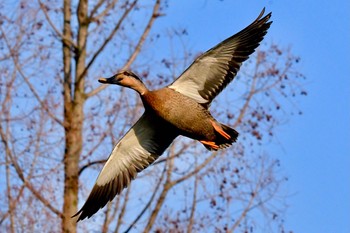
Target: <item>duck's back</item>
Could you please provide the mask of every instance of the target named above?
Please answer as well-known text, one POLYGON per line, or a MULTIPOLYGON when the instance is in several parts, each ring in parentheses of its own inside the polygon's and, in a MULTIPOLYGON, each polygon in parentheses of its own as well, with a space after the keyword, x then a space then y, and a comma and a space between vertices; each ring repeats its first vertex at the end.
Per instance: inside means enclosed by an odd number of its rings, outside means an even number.
POLYGON ((180 134, 199 140, 204 139, 209 139, 215 137, 215 132, 211 124, 211 120, 214 120, 210 114, 208 110, 194 100, 172 89, 168 88, 164 88, 159 90, 149 92, 142 97, 146 110, 147 111, 154 111, 156 115, 162 118, 180 130, 180 134))

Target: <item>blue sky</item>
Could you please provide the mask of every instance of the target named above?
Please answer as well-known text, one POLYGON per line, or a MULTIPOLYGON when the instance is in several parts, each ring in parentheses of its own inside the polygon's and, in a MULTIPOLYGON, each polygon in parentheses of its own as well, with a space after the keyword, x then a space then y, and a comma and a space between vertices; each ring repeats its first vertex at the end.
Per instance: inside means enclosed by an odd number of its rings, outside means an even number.
POLYGON ((302 73, 307 77, 306 88, 309 95, 305 98, 300 98, 299 105, 304 114, 300 116, 291 117, 288 123, 277 129, 279 145, 273 145, 265 150, 277 155, 282 162, 283 171, 290 179, 286 186, 287 192, 292 194, 288 200, 289 207, 286 216, 286 224, 287 228, 299 233, 350 232, 350 126, 349 122, 350 118, 350 13, 350 1, 258 1, 242 1, 215 0, 191 1, 179 0, 170 1, 166 19, 158 21, 160 27, 186 27, 189 32, 188 41, 194 51, 205 51, 217 43, 248 25, 258 14, 265 5, 267 12, 273 11, 272 19, 274 22, 266 39, 285 46, 291 46, 293 54, 301 56, 302 61, 300 67, 302 73))
POLYGON ((255 1, 251 0, 199 0, 195 1, 181 0, 169 1, 170 6, 166 11, 167 16, 158 20, 156 26, 164 29, 182 27, 187 28, 189 35, 186 39, 192 51, 205 51, 222 40, 244 28, 255 19, 264 6, 267 12, 272 11, 273 24, 265 40, 288 46, 292 46, 292 53, 301 57, 300 71, 308 78, 305 87, 309 96, 299 99, 299 106, 304 114, 300 116, 294 116, 284 125, 280 126, 276 134, 280 145, 270 144, 266 150, 275 155, 282 161, 282 170, 290 178, 285 187, 287 193, 291 194, 287 201, 289 205, 286 215, 286 227, 296 233, 350 233, 350 95, 350 0, 327 1, 323 0, 296 1, 284 0, 255 1))

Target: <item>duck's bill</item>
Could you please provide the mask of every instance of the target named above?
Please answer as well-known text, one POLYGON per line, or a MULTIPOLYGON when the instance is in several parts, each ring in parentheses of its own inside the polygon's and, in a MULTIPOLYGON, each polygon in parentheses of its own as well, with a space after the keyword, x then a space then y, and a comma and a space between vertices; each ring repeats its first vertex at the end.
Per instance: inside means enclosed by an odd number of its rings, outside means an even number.
POLYGON ((109 78, 99 78, 99 80, 97 80, 101 83, 106 84, 117 84, 117 79, 116 81, 115 76, 113 76, 109 78))
POLYGON ((97 80, 101 83, 108 83, 108 79, 106 78, 100 78, 97 80))

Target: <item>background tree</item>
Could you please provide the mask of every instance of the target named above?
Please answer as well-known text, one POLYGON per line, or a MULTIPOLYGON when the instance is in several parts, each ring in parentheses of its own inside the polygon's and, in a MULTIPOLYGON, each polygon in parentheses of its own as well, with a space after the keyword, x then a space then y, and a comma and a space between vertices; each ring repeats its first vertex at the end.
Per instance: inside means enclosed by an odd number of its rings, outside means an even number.
POLYGON ((131 186, 90 220, 86 220, 78 224, 70 218, 78 209, 78 200, 85 200, 96 177, 112 148, 118 140, 139 117, 143 109, 140 99, 133 91, 97 84, 97 77, 110 75, 118 70, 131 68, 142 76, 148 86, 155 88, 169 83, 182 72, 196 56, 186 48, 183 38, 188 35, 185 29, 172 30, 165 34, 151 30, 156 20, 162 20, 167 8, 167 2, 157 0, 153 2, 105 0, 90 2, 86 0, 40 1, 34 2, 21 1, 1 5, 0 12, 0 135, 1 139, 0 168, 1 175, 0 228, 10 232, 33 232, 37 231, 70 232, 93 230, 105 232, 128 231, 135 228, 137 232, 180 230, 218 232, 251 231, 257 228, 279 231, 283 231, 284 198, 279 192, 279 187, 286 179, 279 172, 279 161, 261 151, 261 144, 272 139, 275 128, 285 120, 291 110, 299 112, 290 97, 305 94, 298 81, 304 77, 294 68, 300 59, 292 55, 289 49, 282 49, 276 44, 264 44, 245 65, 232 85, 227 88, 216 101, 214 115, 223 122, 236 128, 241 134, 238 143, 224 151, 210 152, 194 141, 183 138, 177 139, 156 163, 138 176, 131 186), (161 40, 171 40, 170 51, 174 51, 170 59, 150 54, 147 48, 154 47, 161 40))

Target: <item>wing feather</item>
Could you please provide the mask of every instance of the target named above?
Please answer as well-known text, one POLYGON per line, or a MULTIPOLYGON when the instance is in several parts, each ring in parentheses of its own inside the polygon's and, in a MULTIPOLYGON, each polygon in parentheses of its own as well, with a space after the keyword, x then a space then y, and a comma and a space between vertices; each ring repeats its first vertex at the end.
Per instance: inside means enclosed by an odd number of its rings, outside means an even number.
POLYGON ((78 221, 90 217, 103 207, 125 188, 130 184, 131 180, 135 179, 137 173, 143 170, 155 161, 164 151, 178 135, 175 129, 164 121, 149 113, 145 112, 135 125, 131 128, 115 147, 100 173, 94 186, 87 200, 83 206, 73 217, 79 215, 78 221))
POLYGON ((249 55, 253 53, 263 39, 272 22, 268 22, 271 16, 271 12, 262 18, 264 12, 264 8, 259 16, 254 22, 244 29, 236 34, 228 38, 211 49, 196 59, 182 74, 179 78, 172 83, 169 87, 193 99, 202 104, 209 105, 214 98, 233 80, 240 68, 243 62, 248 59, 249 55))

